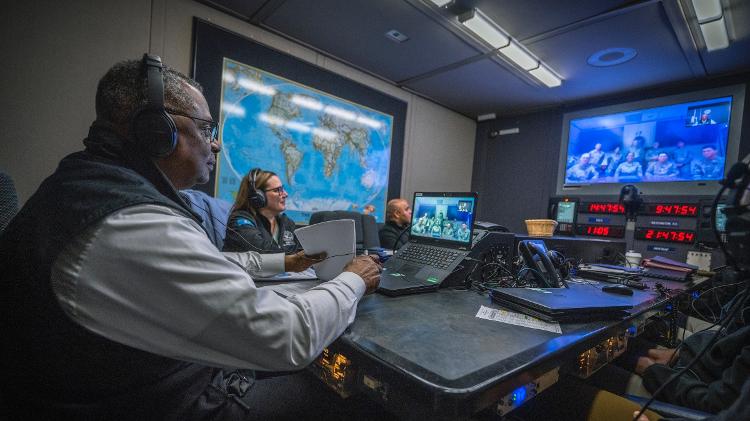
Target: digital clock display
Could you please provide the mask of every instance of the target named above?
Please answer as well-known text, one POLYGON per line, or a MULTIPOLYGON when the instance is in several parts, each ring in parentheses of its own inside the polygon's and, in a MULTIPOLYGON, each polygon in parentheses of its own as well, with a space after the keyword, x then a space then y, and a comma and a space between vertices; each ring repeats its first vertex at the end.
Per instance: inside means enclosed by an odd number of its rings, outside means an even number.
POLYGON ((590 202, 583 205, 583 211, 587 213, 604 214, 625 214, 625 210, 623 205, 618 203, 612 202, 590 202))
POLYGON ((660 229, 639 227, 635 231, 635 238, 640 240, 653 241, 684 243, 694 243, 695 239, 695 231, 680 230, 660 229))
POLYGON ((613 225, 601 225, 581 224, 576 225, 576 233, 579 235, 615 238, 624 238, 625 228, 626 227, 613 225))
POLYGON ((694 217, 698 216, 698 205, 688 204, 672 204, 650 203, 645 205, 645 210, 641 214, 648 215, 690 217, 694 217))

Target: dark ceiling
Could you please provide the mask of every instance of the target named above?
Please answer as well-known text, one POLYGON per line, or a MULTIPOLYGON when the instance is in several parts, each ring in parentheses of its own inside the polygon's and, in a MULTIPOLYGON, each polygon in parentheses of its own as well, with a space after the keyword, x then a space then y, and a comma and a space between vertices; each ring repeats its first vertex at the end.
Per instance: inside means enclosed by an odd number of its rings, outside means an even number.
POLYGON ((721 0, 730 38, 730 48, 706 52, 690 0, 615 1, 610 0, 457 0, 442 9, 426 0, 206 0, 202 2, 325 54, 472 118, 489 113, 501 115, 515 114, 583 100, 659 86, 673 85, 750 71, 750 0, 721 0), (473 8, 480 9, 563 78, 561 87, 548 88, 501 59, 457 21, 457 15, 473 8), (638 54, 630 61, 610 67, 593 67, 586 62, 591 55, 606 48, 633 48, 638 54), (392 29, 410 37, 403 44, 392 41, 384 35, 392 29))

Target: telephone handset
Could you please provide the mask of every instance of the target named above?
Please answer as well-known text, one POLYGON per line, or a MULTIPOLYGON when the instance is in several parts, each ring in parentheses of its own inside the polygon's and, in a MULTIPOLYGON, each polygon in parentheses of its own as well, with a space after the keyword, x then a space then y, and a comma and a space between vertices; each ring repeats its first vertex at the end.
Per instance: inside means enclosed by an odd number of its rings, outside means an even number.
POLYGON ((531 240, 521 240, 518 245, 518 250, 526 266, 532 269, 531 272, 536 280, 541 284, 550 287, 568 287, 564 281, 548 255, 546 250, 540 245, 531 240))

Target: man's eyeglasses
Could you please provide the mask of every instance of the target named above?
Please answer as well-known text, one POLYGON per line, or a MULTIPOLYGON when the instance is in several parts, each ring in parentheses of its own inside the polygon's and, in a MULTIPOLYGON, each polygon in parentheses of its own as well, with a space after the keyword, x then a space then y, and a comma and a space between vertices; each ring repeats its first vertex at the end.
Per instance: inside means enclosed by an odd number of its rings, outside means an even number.
POLYGON ((285 192, 287 192, 286 191, 283 185, 276 188, 268 189, 264 190, 264 192, 273 192, 277 194, 281 194, 285 192))
POLYGON ((205 139, 210 143, 217 139, 218 139, 218 123, 214 121, 210 120, 203 119, 179 112, 170 108, 166 108, 167 112, 174 115, 186 117, 192 119, 196 125, 202 133, 205 139))

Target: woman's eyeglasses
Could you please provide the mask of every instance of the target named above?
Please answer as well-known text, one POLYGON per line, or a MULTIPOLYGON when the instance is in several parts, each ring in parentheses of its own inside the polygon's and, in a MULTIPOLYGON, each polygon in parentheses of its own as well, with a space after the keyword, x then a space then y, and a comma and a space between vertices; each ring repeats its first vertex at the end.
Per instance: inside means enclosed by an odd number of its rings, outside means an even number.
POLYGON ((263 190, 265 191, 263 192, 273 192, 277 194, 281 194, 285 192, 287 192, 286 191, 283 185, 276 188, 263 190))

